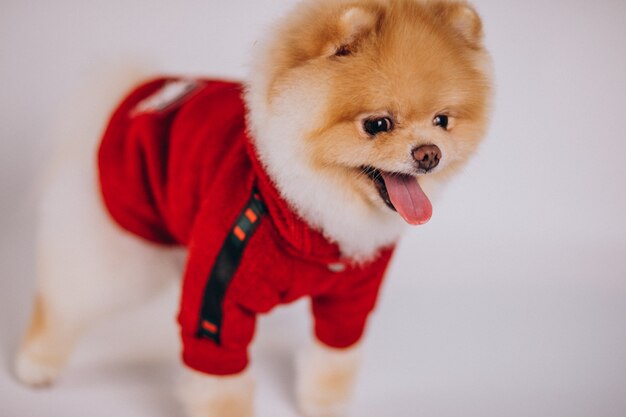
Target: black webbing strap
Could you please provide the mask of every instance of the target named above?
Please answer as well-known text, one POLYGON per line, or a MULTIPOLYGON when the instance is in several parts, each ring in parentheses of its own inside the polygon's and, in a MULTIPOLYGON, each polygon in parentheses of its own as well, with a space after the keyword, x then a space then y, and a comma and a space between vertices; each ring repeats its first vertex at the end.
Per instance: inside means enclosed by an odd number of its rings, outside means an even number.
POLYGON ((245 248, 250 238, 258 226, 262 217, 268 212, 255 189, 252 195, 231 229, 223 244, 209 277, 204 293, 197 336, 212 339, 219 345, 221 332, 223 300, 227 289, 239 265, 245 248))

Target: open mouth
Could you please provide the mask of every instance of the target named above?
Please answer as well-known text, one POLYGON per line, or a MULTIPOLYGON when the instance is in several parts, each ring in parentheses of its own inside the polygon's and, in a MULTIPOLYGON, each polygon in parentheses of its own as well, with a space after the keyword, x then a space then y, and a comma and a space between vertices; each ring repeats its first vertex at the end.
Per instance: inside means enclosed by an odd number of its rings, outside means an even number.
POLYGON ((430 201, 422 189, 416 177, 411 175, 400 173, 387 172, 370 166, 362 167, 362 172, 368 176, 375 186, 384 202, 388 207, 397 212, 408 223, 412 225, 420 225, 429 221, 432 215, 432 206, 430 201))

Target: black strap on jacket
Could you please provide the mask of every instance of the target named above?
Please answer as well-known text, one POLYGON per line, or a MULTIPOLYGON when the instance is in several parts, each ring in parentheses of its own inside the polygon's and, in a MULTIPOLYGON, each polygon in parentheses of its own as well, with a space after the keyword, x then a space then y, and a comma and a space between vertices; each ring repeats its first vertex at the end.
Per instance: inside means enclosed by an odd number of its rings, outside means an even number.
POLYGON ((208 338, 214 340, 219 346, 223 314, 223 303, 226 291, 240 263, 245 248, 250 238, 260 223, 261 218, 267 213, 266 205, 261 201, 258 191, 254 190, 251 197, 234 224, 224 242, 211 272, 204 292, 203 301, 200 317, 197 336, 201 338, 208 338))

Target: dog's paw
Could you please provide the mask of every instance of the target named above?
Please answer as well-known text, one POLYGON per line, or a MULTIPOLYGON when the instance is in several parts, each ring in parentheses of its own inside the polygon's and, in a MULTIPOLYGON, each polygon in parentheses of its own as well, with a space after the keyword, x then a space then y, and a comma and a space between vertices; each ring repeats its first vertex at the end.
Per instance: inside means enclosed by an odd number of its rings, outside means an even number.
POLYGON ((305 417, 343 417, 347 416, 353 388, 360 361, 360 352, 356 349, 333 349, 317 345, 311 349, 298 355, 296 366, 297 370, 297 377, 296 394, 301 414, 305 417))
POLYGON ((26 385, 36 388, 41 388, 49 386, 55 382, 61 371, 62 365, 53 361, 46 360, 23 350, 18 353, 15 362, 15 375, 19 381, 26 385))
POLYGON ((203 374, 191 370, 187 370, 178 387, 178 396, 185 410, 187 417, 253 417, 254 381, 248 373, 244 373, 232 376, 214 376, 203 374))

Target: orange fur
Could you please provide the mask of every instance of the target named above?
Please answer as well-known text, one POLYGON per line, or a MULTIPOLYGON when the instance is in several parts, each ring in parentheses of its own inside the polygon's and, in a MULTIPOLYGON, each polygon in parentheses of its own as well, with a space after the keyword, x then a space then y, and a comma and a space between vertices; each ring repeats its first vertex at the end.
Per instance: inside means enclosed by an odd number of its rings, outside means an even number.
POLYGON ((36 295, 34 299, 32 311, 28 329, 24 338, 24 345, 28 345, 33 343, 37 339, 45 332, 46 324, 48 320, 47 316, 41 296, 36 295))
POLYGON ((279 31, 278 39, 267 60, 269 102, 295 85, 325 86, 331 93, 321 106, 326 110, 316 129, 306 135, 313 165, 338 179, 372 205, 385 209, 374 191, 371 182, 361 174, 361 167, 370 165, 393 172, 406 171, 403 167, 411 163, 409 150, 424 144, 435 144, 443 150, 445 164, 429 175, 431 180, 445 177, 458 170, 475 150, 485 133, 487 123, 491 88, 489 74, 484 69, 489 58, 482 45, 482 25, 476 12, 464 2, 444 1, 389 0, 383 1, 352 1, 305 3, 279 31), (359 127, 364 115, 393 115, 395 122, 395 130, 371 139, 359 127), (440 112, 450 116, 450 128, 445 132, 433 125, 433 118, 440 112), (346 56, 333 56, 342 47, 346 56))

